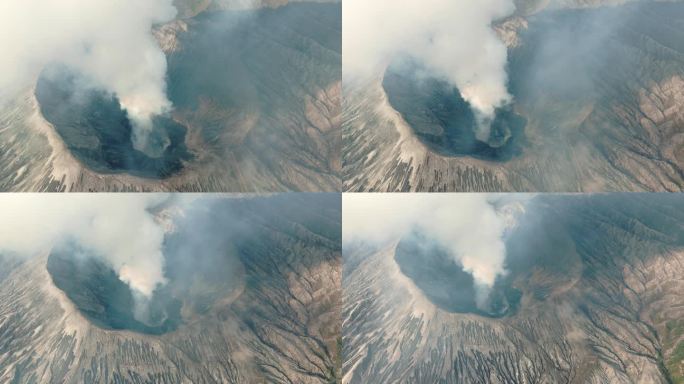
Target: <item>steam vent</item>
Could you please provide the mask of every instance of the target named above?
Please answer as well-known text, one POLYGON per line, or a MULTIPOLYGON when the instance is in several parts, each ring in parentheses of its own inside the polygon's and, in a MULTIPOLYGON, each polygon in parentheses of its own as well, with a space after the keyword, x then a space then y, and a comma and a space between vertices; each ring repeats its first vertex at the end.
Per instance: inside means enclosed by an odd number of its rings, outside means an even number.
POLYGON ((64 0, 0 1, 0 206, 0 384, 63 384, 684 384, 684 0, 482 0, 64 0))

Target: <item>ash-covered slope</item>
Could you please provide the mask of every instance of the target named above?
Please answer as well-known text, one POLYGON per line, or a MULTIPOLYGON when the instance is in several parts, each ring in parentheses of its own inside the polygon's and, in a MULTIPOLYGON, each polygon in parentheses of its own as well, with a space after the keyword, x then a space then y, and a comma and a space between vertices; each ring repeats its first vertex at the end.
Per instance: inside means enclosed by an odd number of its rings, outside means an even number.
MULTIPOLYGON (((169 97, 175 106, 170 115, 155 119, 149 147, 137 150, 130 143, 131 125, 125 112, 111 95, 75 89, 59 75, 56 82, 45 73, 33 88, 0 105, 0 160, 7 165, 0 174, 0 190, 23 191, 212 191, 225 192, 338 191, 340 187, 340 157, 341 7, 340 3, 298 2, 277 7, 261 6, 255 8, 206 11, 159 27, 153 32, 168 57, 167 81, 169 97)), ((76 84, 87 83, 76 76, 76 84)))
POLYGON ((524 2, 516 15, 494 26, 509 48, 509 91, 514 97, 511 114, 522 122, 520 129, 490 137, 490 143, 469 143, 468 104, 448 95, 460 92, 436 77, 432 91, 423 89, 411 101, 410 90, 424 85, 424 79, 412 74, 406 65, 390 65, 384 74, 371 80, 350 80, 345 86, 343 141, 343 169, 345 190, 422 191, 681 191, 684 186, 682 143, 684 99, 681 93, 684 70, 682 64, 684 35, 681 26, 684 21, 684 2, 638 2, 615 6, 600 6, 602 2, 524 2))
POLYGON ((134 315, 130 295, 102 261, 72 247, 54 249, 43 256, 24 261, 3 257, 0 262, 0 381, 23 383, 336 383, 341 368, 339 350, 341 292, 340 195, 292 195, 254 198, 222 198, 193 205, 173 224, 174 229, 165 240, 165 273, 168 283, 156 291, 147 308, 146 316, 134 315))
POLYGON ((455 302, 468 292, 466 282, 456 266, 444 267, 433 249, 414 247, 410 255, 400 255, 414 239, 400 239, 380 249, 372 249, 360 244, 345 248, 343 332, 344 352, 344 383, 386 382, 405 383, 677 383, 684 379, 683 286, 681 276, 684 271, 684 198, 677 195, 618 194, 582 196, 539 196, 528 202, 506 242, 508 275, 498 280, 494 292, 506 289, 519 292, 518 304, 499 316, 477 313, 465 307, 444 307, 444 300, 455 302), (409 258, 424 271, 432 268, 432 277, 406 272, 406 262, 399 258, 409 258), (435 294, 440 283, 447 288, 439 292, 441 300, 435 294))

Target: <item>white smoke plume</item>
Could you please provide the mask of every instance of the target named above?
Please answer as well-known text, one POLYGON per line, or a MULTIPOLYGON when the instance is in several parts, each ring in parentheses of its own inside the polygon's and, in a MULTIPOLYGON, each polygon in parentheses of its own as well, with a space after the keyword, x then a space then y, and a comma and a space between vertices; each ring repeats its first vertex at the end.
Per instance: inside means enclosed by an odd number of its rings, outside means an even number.
POLYGON ((482 141, 489 140, 490 124, 497 108, 510 102, 511 97, 507 90, 507 48, 492 28, 493 22, 511 15, 515 10, 514 0, 508 0, 344 0, 343 5, 343 71, 345 77, 369 76, 380 70, 398 55, 409 55, 421 60, 426 67, 437 75, 445 78, 460 90, 463 98, 471 104, 477 116, 479 125, 477 136, 482 141))
POLYGON ((52 63, 61 63, 79 71, 93 82, 93 86, 105 89, 117 95, 130 116, 135 129, 134 145, 143 148, 147 130, 151 128, 151 116, 166 113, 172 106, 167 97, 165 80, 167 64, 165 56, 152 35, 152 25, 173 20, 177 12, 171 0, 0 0, 0 45, 3 51, 0 60, 0 97, 13 96, 15 92, 32 85, 45 67, 52 63))
POLYGON ((149 210, 167 201, 168 196, 153 194, 76 194, 0 194, 0 252, 26 257, 33 257, 66 242, 75 241, 82 247, 89 250, 109 263, 118 274, 120 279, 131 287, 134 292, 149 298, 159 284, 164 284, 162 246, 166 229, 149 210))
POLYGON ((486 301, 489 291, 498 277, 506 274, 505 264, 506 252, 504 241, 505 230, 510 226, 507 216, 499 214, 484 194, 343 194, 343 243, 361 241, 379 245, 398 240, 416 230, 423 231, 449 250, 457 263, 473 276, 478 292, 478 306, 486 301))

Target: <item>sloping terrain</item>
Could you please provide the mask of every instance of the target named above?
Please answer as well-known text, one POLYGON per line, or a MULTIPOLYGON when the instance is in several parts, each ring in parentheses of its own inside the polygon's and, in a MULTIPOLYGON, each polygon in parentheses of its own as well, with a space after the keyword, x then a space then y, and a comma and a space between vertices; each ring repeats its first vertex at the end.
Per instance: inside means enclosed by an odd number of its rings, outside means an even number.
POLYGON ((677 2, 637 2, 616 6, 600 6, 601 2, 582 4, 538 3, 519 6, 519 13, 494 26, 509 48, 509 91, 514 97, 512 112, 525 122, 523 131, 503 139, 519 138, 511 155, 493 157, 468 143, 467 103, 446 96, 459 91, 438 79, 432 79, 435 89, 418 91, 412 104, 408 91, 422 82, 408 73, 390 69, 374 78, 345 80, 343 140, 343 176, 346 191, 539 191, 548 192, 637 191, 681 191, 684 186, 682 147, 683 120, 682 75, 684 4, 677 2))
POLYGON ((456 285, 467 286, 457 266, 445 267, 434 252, 412 252, 413 262, 425 271, 433 267, 431 277, 408 273, 399 258, 413 239, 399 239, 380 248, 359 244, 345 246, 343 333, 344 349, 344 382, 443 383, 670 383, 684 381, 682 320, 684 304, 682 276, 684 269, 684 198, 676 195, 614 194, 583 196, 577 195, 537 196, 529 202, 506 241, 508 274, 497 281, 497 285, 520 291, 519 303, 516 309, 498 317, 453 307, 444 308, 444 300, 459 301, 468 289, 453 289, 456 285), (436 287, 447 286, 436 300, 436 287))
POLYGON ((102 262, 68 253, 68 249, 57 249, 23 262, 4 255, 0 262, 0 381, 22 383, 337 383, 341 368, 339 350, 341 285, 340 216, 340 196, 315 195, 220 199, 195 207, 174 223, 175 230, 165 240, 166 275, 168 282, 151 300, 145 327, 132 319, 130 294, 115 280, 102 262))
POLYGON ((175 105, 170 115, 157 120, 150 139, 154 145, 151 151, 136 151, 127 141, 131 134, 131 125, 116 101, 93 92, 90 103, 81 103, 63 84, 41 77, 38 89, 29 89, 12 100, 0 103, 0 159, 6 166, 0 174, 0 191, 208 191, 231 192, 340 191, 340 153, 341 3, 297 2, 276 7, 241 8, 228 10, 208 9, 189 18, 183 18, 157 28, 154 34, 167 55, 168 66, 167 77, 169 97, 175 105))

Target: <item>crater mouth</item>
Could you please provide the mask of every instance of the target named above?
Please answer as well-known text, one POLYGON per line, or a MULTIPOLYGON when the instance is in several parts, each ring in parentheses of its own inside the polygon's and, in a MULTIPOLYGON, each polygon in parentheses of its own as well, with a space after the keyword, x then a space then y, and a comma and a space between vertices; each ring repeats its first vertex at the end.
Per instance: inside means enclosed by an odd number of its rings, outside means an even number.
POLYGON ((149 298, 137 293, 121 280, 111 265, 102 258, 72 242, 54 249, 47 258, 47 269, 56 287, 63 291, 81 313, 92 323, 100 328, 112 330, 126 330, 147 334, 157 335, 173 332, 185 323, 223 308, 236 299, 243 291, 245 270, 235 254, 235 249, 207 246, 202 256, 194 256, 201 245, 189 240, 184 227, 182 234, 172 234, 167 237, 163 250, 165 257, 164 274, 167 280, 166 284, 158 286, 149 298))
POLYGON ((175 331, 184 324, 207 315, 223 310, 240 296, 244 290, 247 278, 245 268, 240 258, 240 251, 247 247, 243 242, 248 237, 241 222, 232 215, 234 204, 243 204, 232 200, 227 203, 216 202, 209 212, 202 204, 186 207, 185 215, 174 219, 174 230, 166 234, 162 246, 164 284, 157 286, 150 297, 145 297, 120 279, 110 262, 105 257, 81 246, 75 239, 52 249, 47 261, 47 269, 55 286, 64 292, 82 314, 93 324, 103 329, 132 331, 140 333, 157 335, 175 331), (228 233, 216 229, 224 228, 228 233))
POLYGON ((489 139, 485 142, 478 139, 476 135, 478 123, 473 109, 467 101, 463 99, 459 90, 444 79, 434 76, 421 64, 416 59, 400 58, 391 63, 385 73, 382 84, 391 106, 400 113, 415 135, 431 150, 443 156, 458 157, 467 156, 484 160, 504 162, 522 154, 525 138, 524 132, 527 120, 516 113, 509 107, 498 108, 492 121, 489 139))
POLYGON ((411 279, 430 301, 442 310, 452 313, 469 313, 491 318, 500 318, 510 316, 516 313, 519 307, 522 296, 522 292, 499 279, 487 294, 487 300, 479 305, 477 304, 478 289, 472 275, 464 270, 455 260, 449 251, 439 245, 433 240, 421 233, 414 233, 400 241, 395 253, 395 260, 399 266, 402 273, 411 279))
POLYGON ((144 178, 161 179, 166 178, 181 171, 185 162, 194 158, 185 145, 186 128, 167 116, 157 116, 153 118, 153 125, 147 140, 147 147, 142 151, 134 148, 132 137, 133 133, 133 126, 127 114, 116 97, 104 91, 81 85, 86 80, 77 73, 63 66, 47 68, 41 75, 37 83, 35 93, 42 115, 56 130, 72 154, 89 168, 99 173, 125 173, 144 178))
POLYGON ((91 322, 100 328, 112 330, 128 330, 140 333, 158 335, 176 330, 182 322, 181 311, 182 302, 172 296, 168 289, 157 289, 151 298, 145 302, 143 308, 127 284, 121 281, 113 269, 103 260, 77 245, 72 244, 53 250, 48 257, 47 269, 55 285, 62 290, 82 314, 91 322))

